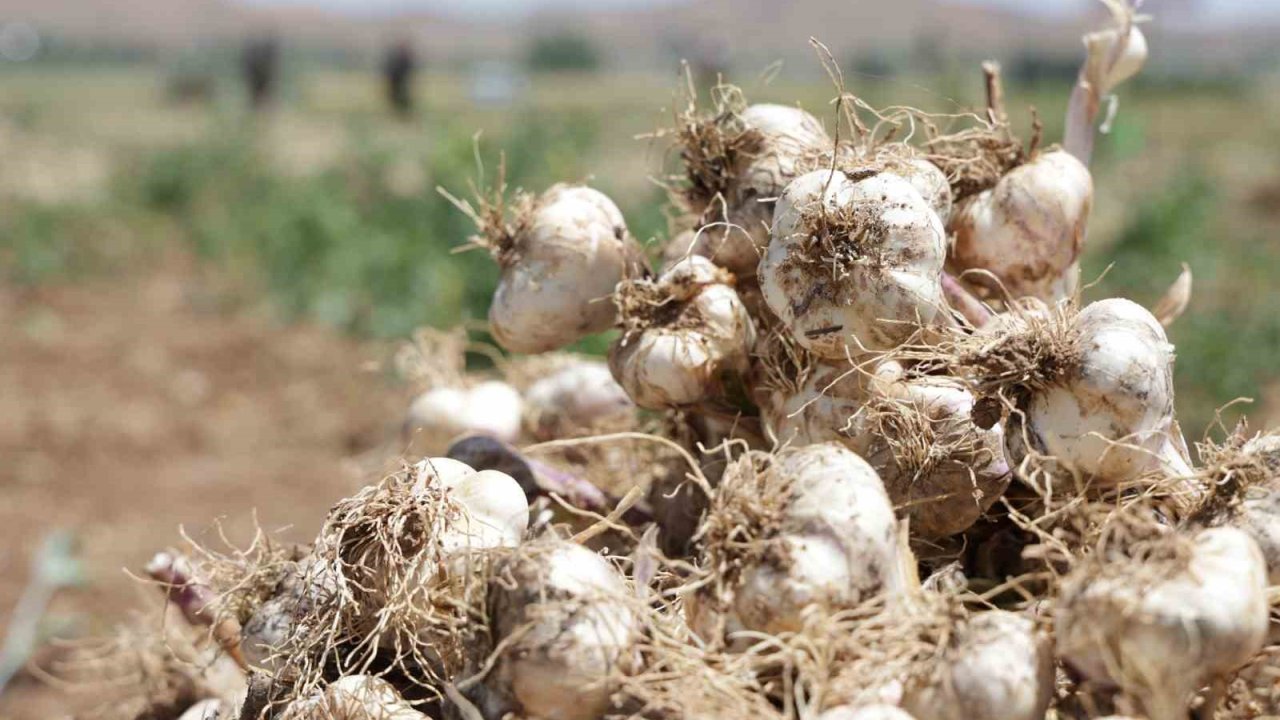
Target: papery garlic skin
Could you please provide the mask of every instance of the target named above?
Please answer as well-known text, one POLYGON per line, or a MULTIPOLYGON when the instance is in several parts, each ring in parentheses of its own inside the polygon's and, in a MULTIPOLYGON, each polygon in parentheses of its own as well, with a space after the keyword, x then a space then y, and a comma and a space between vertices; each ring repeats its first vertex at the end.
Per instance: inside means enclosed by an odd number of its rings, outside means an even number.
POLYGON ((315 695, 297 700, 289 704, 281 714, 281 720, 311 720, 318 717, 327 720, 426 720, 427 716, 414 708, 400 696, 391 684, 380 678, 367 675, 350 675, 339 678, 315 695))
POLYGON ((948 228, 955 238, 949 262, 955 271, 986 270, 993 274, 1011 298, 1034 297, 1051 302, 1071 297, 1075 294, 1078 278, 1077 261, 1083 247, 1087 222, 1093 199, 1093 182, 1088 168, 1066 151, 1054 150, 1040 154, 1027 163, 1007 172, 994 187, 959 201, 952 215, 948 228))
POLYGON ((1193 537, 1188 565, 1143 579, 1128 571, 1105 575, 1080 571, 1066 577, 1055 612, 1057 653, 1071 667, 1091 680, 1114 684, 1142 699, 1149 717, 1172 717, 1184 710, 1193 690, 1238 668, 1262 648, 1268 629, 1267 576, 1265 563, 1255 542, 1245 533, 1234 528, 1210 528, 1193 537))
POLYGON ((820 170, 799 177, 787 187, 777 205, 770 244, 759 268, 760 285, 769 308, 781 319, 801 346, 825 359, 837 360, 871 351, 895 348, 927 325, 947 317, 940 280, 946 247, 941 221, 912 185, 896 175, 881 173, 855 180, 838 171, 820 170), (837 225, 840 234, 825 238, 842 257, 836 262, 823 255, 829 251, 814 247, 814 238, 805 225, 820 217, 851 218, 846 225, 837 225))
MULTIPOLYGON (((851 451, 833 442, 782 451, 773 470, 790 478, 791 496, 783 512, 783 524, 778 537, 771 539, 778 550, 758 564, 744 569, 732 599, 730 617, 724 618, 726 626, 773 634, 799 630, 806 610, 812 606, 834 609, 850 608, 877 595, 894 595, 902 591, 905 582, 900 564, 897 521, 879 478, 867 463, 851 451)), ((715 619, 696 597, 691 599, 693 622, 705 633, 715 619)))
POLYGON ((1036 628, 1034 622, 1025 616, 1002 610, 992 610, 974 615, 958 629, 959 637, 944 651, 936 673, 916 683, 908 683, 902 705, 916 720, 1039 720, 1043 718, 1053 696, 1055 680, 1055 665, 1050 636, 1036 628))
POLYGON ((915 720, 912 715, 904 710, 892 705, 876 704, 877 705, 853 706, 845 705, 831 708, 817 716, 817 720, 915 720))
MULTIPOLYGON (((707 224, 700 228, 693 246, 693 253, 710 259, 744 279, 754 276, 770 236, 775 201, 789 182, 795 178, 802 159, 831 146, 832 142, 819 121, 812 114, 795 107, 772 104, 757 104, 746 107, 737 117, 744 128, 760 133, 760 146, 736 173, 720 207, 715 199, 703 215, 707 224)), ((672 249, 675 253, 685 254, 684 250, 672 249)))
POLYGON ((422 448, 427 454, 440 454, 458 437, 465 434, 486 434, 508 443, 517 441, 520 435, 524 406, 519 392, 509 384, 496 380, 488 380, 469 387, 439 387, 428 390, 417 396, 410 405, 405 422, 406 430, 418 432, 423 441, 422 448))
POLYGON ((1136 479, 1151 470, 1161 470, 1173 475, 1190 474, 1180 448, 1181 438, 1174 416, 1173 373, 1174 351, 1158 321, 1145 308, 1125 299, 1107 299, 1087 305, 1071 324, 1081 353, 1076 366, 1047 389, 1033 393, 1026 409, 1026 431, 1036 449, 1085 474, 1098 488, 1114 487, 1136 479))
POLYGON ((670 312, 652 324, 635 332, 627 332, 610 350, 609 363, 614 376, 635 403, 643 408, 662 409, 691 405, 712 397, 719 391, 722 374, 745 371, 754 337, 752 321, 744 305, 713 264, 704 258, 694 256, 682 261, 661 276, 657 282, 670 293, 670 312))
POLYGON ((563 540, 528 549, 505 560, 494 576, 513 582, 495 582, 491 588, 492 622, 496 639, 513 637, 487 681, 487 716, 498 717, 509 711, 546 720, 592 720, 606 711, 613 688, 610 679, 627 663, 630 650, 639 633, 638 619, 630 606, 626 580, 606 560, 586 548, 563 540))
POLYGON ((525 412, 542 434, 556 435, 558 431, 586 428, 601 420, 630 413, 635 407, 626 392, 616 381, 606 363, 584 359, 568 365, 536 381, 524 393, 525 412))
POLYGON ((415 466, 416 486, 445 491, 457 510, 449 516, 436 519, 439 526, 433 535, 446 553, 467 549, 483 549, 517 546, 529 527, 529 502, 518 482, 507 474, 493 470, 476 471, 464 463, 449 458, 437 457, 423 460, 415 466))
POLYGON ((638 262, 639 253, 615 204, 606 195, 585 186, 555 185, 538 198, 529 217, 526 232, 514 240, 514 247, 499 259, 503 262, 502 273, 489 311, 490 329, 500 345, 511 352, 540 353, 561 348, 586 336, 608 329, 616 320, 616 307, 611 298, 614 288, 638 262))
POLYGON ((1098 91, 1099 96, 1108 95, 1119 85, 1135 76, 1144 66, 1148 57, 1148 44, 1144 35, 1136 24, 1129 24, 1125 48, 1115 59, 1114 63, 1110 62, 1115 52, 1115 47, 1122 35, 1122 29, 1113 28, 1089 34, 1084 37, 1085 44, 1088 51, 1088 62, 1086 69, 1091 79, 1099 84, 1098 91))
POLYGON ((229 715, 223 711, 228 710, 223 702, 217 699, 208 699, 197 702, 190 707, 179 716, 178 720, 220 720, 225 716, 229 718, 229 715))
POLYGON ((981 429, 971 420, 976 400, 970 392, 943 378, 902 379, 902 366, 886 362, 871 374, 838 367, 819 367, 797 393, 785 398, 778 408, 765 408, 766 418, 779 444, 796 446, 829 441, 839 442, 865 458, 879 475, 892 502, 909 521, 913 534, 929 540, 957 534, 971 527, 1003 493, 1012 478, 1005 456, 1003 427, 998 423, 981 429), (935 449, 945 441, 956 448, 945 455, 924 460, 894 446, 896 442, 912 440, 898 434, 916 432, 915 426, 882 426, 873 415, 875 403, 886 403, 884 411, 895 417, 910 412, 928 421, 933 432, 938 434, 931 444, 935 449))
POLYGON ((826 442, 842 442, 856 452, 867 450, 865 418, 860 412, 870 395, 867 378, 863 373, 839 366, 820 366, 813 369, 808 379, 795 392, 779 394, 761 406, 762 415, 779 447, 797 447, 826 442))

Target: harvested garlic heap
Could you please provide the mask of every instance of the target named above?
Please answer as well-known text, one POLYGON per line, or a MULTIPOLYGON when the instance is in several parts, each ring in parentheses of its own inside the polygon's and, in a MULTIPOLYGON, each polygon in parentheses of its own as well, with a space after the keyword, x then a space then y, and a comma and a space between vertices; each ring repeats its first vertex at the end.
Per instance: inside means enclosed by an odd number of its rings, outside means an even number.
POLYGON ((669 182, 677 221, 647 265, 616 204, 598 191, 573 184, 464 204, 501 267, 488 330, 509 356, 456 335, 423 333, 398 363, 418 391, 404 423, 416 455, 334 506, 312 543, 286 547, 260 540, 245 551, 169 553, 151 566, 192 641, 139 642, 130 661, 120 644, 80 665, 131 694, 116 717, 403 718, 894 720, 1253 717, 1280 715, 1268 587, 1280 574, 1280 447, 1275 434, 1237 434, 1189 453, 1174 412, 1174 349, 1165 328, 1187 303, 1188 276, 1154 313, 1124 298, 1082 299, 1077 270, 1093 196, 1088 161, 1102 106, 1141 65, 1147 46, 1130 6, 1111 0, 1113 26, 1091 35, 1060 146, 1014 137, 995 68, 986 65, 987 112, 944 119, 901 108, 877 112, 843 92, 838 117, 820 118, 791 105, 750 105, 736 88, 718 87, 712 112, 685 107, 670 133, 683 166, 669 182), (607 361, 557 353, 588 335, 616 328, 607 361), (488 353, 492 371, 466 373, 466 353, 488 353), (146 668, 122 684, 103 664, 146 668), (182 663, 165 660, 164 647, 180 648, 182 663))

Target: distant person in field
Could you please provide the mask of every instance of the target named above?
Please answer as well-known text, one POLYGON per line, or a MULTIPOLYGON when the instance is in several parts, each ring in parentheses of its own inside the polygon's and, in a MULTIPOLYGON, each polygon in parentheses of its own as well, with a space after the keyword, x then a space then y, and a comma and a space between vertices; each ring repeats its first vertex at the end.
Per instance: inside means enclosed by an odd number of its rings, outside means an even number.
POLYGON ((413 112, 412 80, 417 67, 417 60, 411 44, 406 40, 399 40, 387 50, 383 65, 383 73, 386 83, 387 96, 393 110, 401 116, 408 116, 413 112))
POLYGON ((250 39, 245 45, 242 57, 243 71, 249 95, 251 107, 256 110, 266 106, 273 98, 276 90, 279 60, 279 41, 273 34, 250 39))

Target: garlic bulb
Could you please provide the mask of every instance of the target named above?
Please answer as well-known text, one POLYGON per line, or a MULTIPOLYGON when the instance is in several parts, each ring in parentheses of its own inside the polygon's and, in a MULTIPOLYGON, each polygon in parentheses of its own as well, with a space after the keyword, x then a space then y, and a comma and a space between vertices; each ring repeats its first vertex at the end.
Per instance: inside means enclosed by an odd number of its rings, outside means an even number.
POLYGON ((827 710, 817 716, 817 720, 915 720, 912 715, 904 710, 892 705, 878 704, 854 707, 848 705, 838 706, 827 710))
POLYGON ((1084 243, 1086 226, 1093 196, 1092 180, 1088 168, 1068 152, 1056 150, 1043 153, 1005 174, 994 187, 959 201, 948 227, 954 238, 950 261, 957 271, 987 270, 998 279, 1009 296, 1015 299, 1030 295, 1050 302, 1074 296, 1078 279, 1077 261, 1084 243))
POLYGON ((561 184, 547 190, 515 221, 513 234, 491 242, 503 270, 489 312, 490 328, 498 343, 511 352, 538 353, 558 349, 588 335, 608 329, 616 320, 616 308, 611 298, 615 286, 639 263, 640 254, 617 207, 606 195, 587 187, 561 184))
POLYGON ((719 121, 736 124, 734 130, 751 134, 752 146, 736 166, 727 170, 730 174, 721 197, 704 198, 708 205, 696 210, 702 213, 697 238, 685 238, 686 250, 671 249, 682 258, 691 246, 693 253, 708 258, 742 278, 753 277, 769 239, 776 198, 796 175, 803 159, 830 146, 831 142, 821 124, 814 116, 798 108, 772 104, 757 104, 719 121))
MULTIPOLYGON (((855 453, 833 442, 781 451, 762 473, 774 473, 772 481, 787 489, 782 497, 756 485, 747 473, 758 472, 747 457, 728 470, 702 532, 720 525, 729 538, 745 532, 734 508, 745 503, 782 503, 775 528, 766 528, 770 536, 758 539, 771 545, 771 549, 742 569, 729 598, 721 598, 726 614, 721 618, 709 598, 697 594, 686 600, 692 623, 703 634, 711 633, 721 619, 729 632, 744 629, 774 634, 800 629, 804 612, 814 606, 831 609, 851 608, 876 595, 897 593, 905 586, 898 549, 898 525, 883 487, 874 470, 855 453)), ((728 550, 717 546, 716 537, 703 537, 704 565, 716 568, 718 556, 728 550)))
POLYGON ((298 620, 310 617, 318 606, 330 601, 337 591, 336 579, 328 566, 313 555, 295 564, 274 591, 274 595, 257 606, 244 625, 241 640, 241 648, 247 663, 252 667, 277 675, 284 669, 284 656, 288 651, 291 638, 299 631, 298 620))
POLYGON ((928 160, 917 155, 918 151, 906 143, 891 142, 877 146, 870 158, 843 163, 844 173, 851 175, 871 170, 890 173, 899 176, 911 184, 945 224, 950 216, 953 204, 953 192, 946 174, 942 169, 928 160))
MULTIPOLYGON (((179 716, 178 720, 218 720, 224 716, 225 704, 221 701, 216 699, 207 699, 196 703, 190 707, 179 716)), ((229 713, 225 713, 228 718, 230 717, 229 713)))
POLYGON ((614 376, 636 404, 644 408, 659 409, 694 404, 714 396, 719 390, 724 374, 745 371, 754 334, 751 319, 724 272, 703 257, 691 257, 674 266, 655 281, 640 281, 627 290, 635 299, 625 311, 626 333, 610 348, 609 363, 614 376))
POLYGON ((529 524, 529 505, 523 490, 511 476, 494 470, 476 471, 466 464, 449 458, 436 457, 421 461, 415 467, 415 488, 444 490, 453 504, 453 511, 437 519, 441 525, 433 535, 446 553, 467 549, 514 547, 520 543, 529 524))
POLYGON ((413 400, 406 415, 405 428, 409 431, 417 430, 423 441, 422 450, 428 454, 441 454, 460 435, 478 433, 492 436, 506 442, 514 442, 519 438, 523 413, 523 403, 519 393, 507 383, 496 380, 488 380, 469 387, 437 387, 422 393, 413 400))
POLYGON ((1039 720, 1044 717, 1053 696, 1055 681, 1055 665, 1050 637, 1037 629, 1033 621, 1021 615, 999 609, 975 614, 958 629, 957 636, 943 652, 932 675, 919 682, 908 683, 902 705, 916 720, 1039 720))
MULTIPOLYGON (((530 509, 524 492, 512 476, 493 470, 478 471, 455 459, 437 457, 424 459, 404 473, 340 502, 318 535, 312 555, 295 564, 267 600, 257 606, 244 627, 240 644, 249 665, 277 674, 288 669, 298 642, 313 642, 316 635, 325 635, 327 625, 347 622, 349 617, 370 619, 379 626, 380 642, 389 646, 426 631, 432 631, 429 608, 406 610, 403 605, 425 604, 427 598, 459 591, 462 583, 454 580, 468 574, 473 552, 518 546, 528 528, 530 509), (387 548, 385 533, 403 535, 404 547, 387 548), (384 612, 393 617, 383 628, 384 612)), ((424 649, 420 658, 437 659, 424 649)))
POLYGON ((497 665, 486 681, 486 716, 499 717, 508 712, 548 720, 593 720, 606 711, 612 691, 611 676, 629 661, 629 651, 639 632, 638 620, 630 606, 626 581, 606 560, 581 545, 557 540, 527 546, 503 561, 496 570, 490 593, 493 632, 497 642, 507 641, 497 665))
POLYGON ((1121 563, 1086 566, 1066 576, 1055 611, 1057 652, 1075 670, 1091 680, 1114 684, 1139 701, 1151 720, 1162 720, 1186 717, 1186 705, 1195 689, 1236 669, 1262 648, 1268 628, 1267 575, 1262 555, 1248 534, 1233 528, 1213 528, 1199 532, 1186 543, 1185 559, 1176 556, 1160 565, 1121 563))
POLYGON ((953 202, 953 196, 950 184, 944 172, 934 164, 923 158, 903 158, 888 163, 886 170, 906 180, 911 184, 945 224, 951 213, 953 202))
POLYGON ((941 221, 911 184, 896 175, 880 173, 855 180, 841 172, 817 171, 801 176, 787 187, 776 209, 771 242, 758 270, 765 301, 803 347, 826 359, 841 359, 866 351, 893 349, 917 333, 921 326, 948 317, 940 283, 945 247, 941 221))
MULTIPOLYGON (((1093 303, 1082 309, 1069 328, 1079 353, 1063 376, 1048 386, 1032 393, 1025 411, 1025 432, 1035 449, 1085 474, 1099 487, 1113 487, 1136 479, 1149 471, 1160 470, 1172 476, 1190 476, 1181 438, 1174 416, 1173 351, 1160 324, 1146 309, 1126 299, 1109 299, 1093 303)), ((1021 432, 1010 432, 1011 458, 1021 458, 1021 432)))
POLYGON ((886 385, 872 402, 866 434, 866 458, 880 476, 893 503, 910 522, 909 527, 920 538, 935 539, 958 534, 970 528, 1001 497, 1013 477, 1004 453, 1004 430, 998 422, 985 429, 974 421, 975 399, 971 393, 941 378, 925 378, 886 385))
POLYGON ((631 413, 634 409, 634 405, 623 388, 616 382, 607 364, 583 359, 570 364, 536 381, 525 391, 524 403, 528 417, 540 437, 555 436, 572 429, 586 428, 601 420, 631 413))
POLYGON ((1250 466, 1234 468, 1235 480, 1240 486, 1225 511, 1218 517, 1209 518, 1212 524, 1228 524, 1247 532, 1259 546, 1267 566, 1269 585, 1280 585, 1280 434, 1266 434, 1250 439, 1240 449, 1236 464, 1250 466))
POLYGON ((418 586, 429 587, 440 581, 446 582, 454 571, 462 572, 469 562, 471 552, 518 546, 527 530, 530 518, 530 510, 527 498, 517 481, 507 474, 494 470, 476 471, 464 463, 448 458, 437 457, 424 460, 413 466, 409 493, 433 509, 427 518, 432 525, 423 531, 424 537, 431 539, 431 545, 411 559, 412 566, 390 572, 377 572, 371 590, 371 606, 380 607, 390 598, 405 592, 415 593, 418 586))
POLYGON ((410 706, 389 683, 380 678, 367 675, 349 675, 340 678, 327 686, 324 690, 309 697, 299 699, 288 705, 280 715, 281 720, 310 720, 314 718, 324 718, 328 720, 426 720, 427 716, 410 706))
POLYGON ((796 447, 825 442, 842 442, 856 452, 865 452, 867 448, 865 418, 861 411, 872 393, 868 376, 859 370, 831 365, 822 365, 813 369, 810 375, 795 392, 779 394, 761 407, 762 413, 779 447, 796 447))
POLYGON ((799 445, 837 440, 863 457, 875 470, 899 513, 909 519, 912 533, 928 540, 957 534, 971 527, 1002 494, 1012 478, 1004 453, 1004 432, 999 422, 982 429, 973 420, 975 401, 971 393, 943 377, 903 380, 901 365, 883 362, 869 377, 862 372, 829 367, 819 368, 796 394, 787 398, 779 410, 766 413, 779 443, 799 445))
POLYGON ((825 149, 832 143, 823 126, 812 114, 795 107, 773 104, 756 104, 745 108, 740 117, 745 126, 759 132, 763 138, 760 149, 740 176, 740 182, 751 190, 758 198, 773 199, 794 179, 801 160, 809 153, 825 149))

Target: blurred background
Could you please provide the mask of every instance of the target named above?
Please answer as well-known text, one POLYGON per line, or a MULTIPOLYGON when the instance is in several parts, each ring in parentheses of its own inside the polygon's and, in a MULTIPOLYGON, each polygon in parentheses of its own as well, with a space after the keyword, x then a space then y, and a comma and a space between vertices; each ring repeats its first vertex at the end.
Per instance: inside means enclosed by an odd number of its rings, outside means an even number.
MULTIPOLYGON (((1106 19, 1102 5, 1084 0, 801 0, 619 0, 578 3, 531 0, 0 0, 0 627, 9 639, 0 653, 0 717, 56 717, 69 706, 40 677, 59 650, 44 639, 83 637, 121 619, 130 608, 159 611, 161 598, 123 573, 178 537, 177 526, 208 539, 215 517, 240 539, 254 523, 299 539, 311 536, 332 501, 360 484, 361 459, 394 439, 408 391, 380 369, 392 346, 419 326, 483 319, 497 270, 480 252, 457 254, 470 225, 435 189, 465 194, 482 165, 489 181, 504 153, 509 183, 537 190, 557 180, 587 180, 616 198, 638 238, 664 237, 663 196, 653 179, 674 164, 662 142, 641 137, 671 122, 686 59, 703 96, 718 72, 756 101, 798 103, 830 122, 832 87, 808 42, 815 35, 841 63, 848 88, 876 106, 907 104, 933 112, 957 112, 982 103, 981 59, 1000 60, 1017 129, 1028 132, 1034 107, 1054 142, 1083 51, 1079 35, 1106 19)), ((1280 421, 1280 294, 1269 279, 1280 265, 1280 5, 1268 0, 1149 0, 1150 65, 1122 91, 1117 115, 1094 155, 1096 194, 1086 257, 1087 299, 1120 294, 1151 305, 1187 262, 1196 276, 1191 308, 1170 331, 1178 350, 1178 405, 1188 439, 1200 439, 1220 407, 1241 396, 1255 428, 1280 421)))

